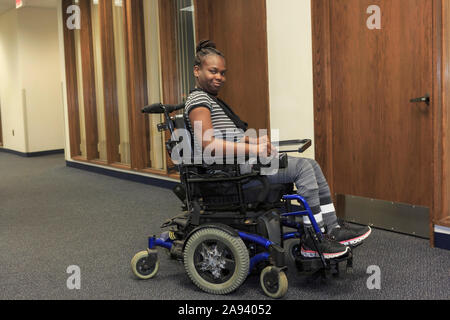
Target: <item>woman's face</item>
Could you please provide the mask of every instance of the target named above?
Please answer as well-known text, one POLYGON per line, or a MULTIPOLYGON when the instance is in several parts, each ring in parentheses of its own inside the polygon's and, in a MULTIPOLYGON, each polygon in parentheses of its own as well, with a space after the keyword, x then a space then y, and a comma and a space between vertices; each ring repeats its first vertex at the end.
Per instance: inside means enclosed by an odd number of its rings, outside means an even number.
POLYGON ((226 80, 225 73, 226 75, 226 65, 225 60, 223 57, 216 55, 208 55, 203 61, 202 66, 194 66, 194 74, 197 80, 197 83, 199 87, 208 92, 215 95, 220 91, 221 87, 225 84, 226 80))

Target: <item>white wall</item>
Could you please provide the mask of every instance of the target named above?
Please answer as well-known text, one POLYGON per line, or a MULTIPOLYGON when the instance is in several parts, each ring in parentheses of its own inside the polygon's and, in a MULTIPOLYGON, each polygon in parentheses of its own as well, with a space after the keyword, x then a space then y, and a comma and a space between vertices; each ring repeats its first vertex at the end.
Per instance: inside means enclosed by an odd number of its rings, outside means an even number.
POLYGON ((22 85, 26 95, 26 113, 29 148, 27 152, 62 149, 64 148, 64 130, 62 96, 62 92, 60 75, 58 33, 58 26, 56 9, 26 8, 19 9, 19 43, 22 70, 22 85))
MULTIPOLYGON (((313 87, 312 42, 311 19, 311 9, 309 0, 266 0, 267 12, 268 52, 269 84, 271 129, 280 129, 280 140, 309 138, 314 141, 313 87)), ((302 156, 314 158, 314 145, 306 152, 302 156)))
POLYGON ((18 10, 13 9, 0 16, 0 93, 2 117, 4 148, 22 152, 35 152, 60 149, 64 149, 64 132, 63 105, 60 72, 57 13, 55 8, 29 8, 25 7, 18 10), (13 128, 15 132, 14 138, 12 134, 13 128))
MULTIPOLYGON (((62 1, 58 1, 56 10, 57 10, 58 38, 59 50, 59 59, 58 59, 60 67, 60 77, 62 84, 63 111, 63 118, 65 130, 65 159, 70 161, 71 157, 70 145, 69 126, 68 112, 67 93, 66 72, 65 65, 64 39, 63 28, 66 27, 65 22, 63 20, 62 5, 62 1)), ((64 18, 68 18, 65 15, 64 18)))
POLYGON ((18 19, 16 10, 10 10, 0 16, 0 101, 2 118, 3 146, 6 148, 22 152, 26 152, 25 134, 24 127, 24 117, 22 107, 22 101, 20 67, 18 31, 18 19))

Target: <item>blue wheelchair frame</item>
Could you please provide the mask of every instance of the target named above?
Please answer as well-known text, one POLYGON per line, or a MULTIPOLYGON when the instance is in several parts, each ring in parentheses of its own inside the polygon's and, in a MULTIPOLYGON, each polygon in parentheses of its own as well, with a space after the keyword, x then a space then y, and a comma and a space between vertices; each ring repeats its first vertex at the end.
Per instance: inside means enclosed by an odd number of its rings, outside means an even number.
MULTIPOLYGON (((290 194, 282 196, 287 210, 279 212, 279 222, 280 231, 285 227, 296 230, 292 232, 283 232, 279 233, 271 222, 261 220, 262 224, 266 223, 266 231, 275 235, 268 235, 269 239, 253 232, 259 232, 259 227, 249 229, 242 225, 243 229, 253 231, 247 232, 240 230, 240 223, 232 224, 234 228, 227 223, 214 223, 200 224, 201 207, 196 199, 191 199, 190 183, 211 182, 205 178, 188 178, 187 166, 175 165, 181 176, 181 180, 185 182, 185 190, 173 190, 184 204, 183 210, 187 214, 180 218, 187 223, 176 222, 174 218, 163 224, 163 228, 175 226, 175 230, 165 231, 158 237, 154 236, 148 237, 148 250, 137 253, 132 260, 133 273, 142 279, 149 279, 155 275, 159 267, 156 248, 160 247, 169 250, 171 258, 183 259, 184 246, 192 235, 204 226, 206 228, 216 228, 227 233, 233 237, 239 237, 245 244, 249 252, 249 274, 263 266, 260 283, 265 293, 271 297, 280 298, 287 292, 287 278, 283 271, 287 269, 285 261, 286 246, 289 248, 289 258, 294 258, 298 271, 307 271, 316 270, 314 275, 326 276, 326 270, 330 270, 334 276, 339 274, 338 263, 347 259, 347 270, 352 269, 352 253, 337 259, 325 259, 323 254, 319 248, 319 243, 324 237, 306 200, 298 194, 290 194), (305 258, 298 254, 304 232, 308 233, 312 240, 318 257, 305 258), (311 227, 304 229, 304 225, 295 218, 306 216, 311 220, 311 227), (303 207, 298 211, 291 211, 290 203, 295 200, 303 207), (298 245, 296 242, 285 245, 285 241, 291 239, 298 240, 298 245), (269 264, 266 267, 260 264, 269 264), (140 270, 144 271, 143 275, 140 270)), ((165 106, 160 103, 143 108, 142 113, 164 114, 165 122, 158 125, 158 131, 170 130, 172 137, 166 144, 166 148, 169 154, 178 143, 182 141, 182 137, 173 136, 175 128, 185 128, 184 117, 170 117, 170 113, 184 108, 184 104, 176 106, 165 106)), ((251 174, 228 178, 214 178, 213 182, 226 181, 237 181, 238 189, 239 207, 231 209, 227 207, 216 209, 223 212, 235 210, 241 214, 246 214, 248 208, 244 201, 242 186, 242 180, 255 178, 259 173, 256 171, 251 174)), ((302 145, 296 150, 283 151, 280 157, 280 162, 287 166, 287 152, 304 152, 311 144, 311 140, 305 140, 292 140, 283 142, 285 146, 302 145)), ((270 203, 268 209, 280 208, 279 192, 275 203, 270 203)), ((262 215, 266 213, 259 204, 250 211, 258 210, 262 215)), ((208 292, 211 288, 200 285, 191 278, 197 286, 208 292)), ((241 285, 236 282, 225 289, 232 290, 234 285, 241 285)), ((214 293, 227 293, 222 291, 214 289, 214 293)), ((270 192, 267 182, 264 191, 270 192)), ((215 212, 216 208, 209 207, 210 212, 215 212)), ((292 191, 283 191, 287 193, 292 191)))
MULTIPOLYGON (((239 237, 244 241, 258 245, 267 250, 258 254, 257 254, 250 258, 250 265, 249 272, 251 272, 257 264, 263 261, 268 261, 270 254, 268 251, 271 246, 275 244, 275 243, 259 235, 246 233, 247 232, 238 231, 239 237)), ((297 194, 292 195, 287 195, 283 196, 283 200, 288 201, 296 200, 303 206, 304 210, 301 211, 282 213, 281 217, 287 217, 308 216, 309 220, 311 221, 314 232, 320 237, 322 237, 322 233, 306 200, 301 196, 297 194)), ((148 248, 151 250, 157 247, 162 247, 171 250, 174 241, 169 236, 169 232, 164 232, 159 239, 154 236, 148 238, 148 248)), ((286 219, 282 219, 282 226, 297 229, 297 231, 295 232, 282 233, 282 240, 295 239, 300 239, 302 234, 303 226, 302 224, 289 221, 286 219)), ((322 255, 320 260, 323 260, 322 255)))

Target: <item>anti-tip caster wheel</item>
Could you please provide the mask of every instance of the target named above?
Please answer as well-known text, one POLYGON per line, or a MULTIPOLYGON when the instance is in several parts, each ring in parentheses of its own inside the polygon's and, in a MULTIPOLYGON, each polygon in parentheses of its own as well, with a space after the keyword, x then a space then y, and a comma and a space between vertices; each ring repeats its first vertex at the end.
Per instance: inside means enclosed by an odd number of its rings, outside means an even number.
POLYGON ((265 294, 270 297, 276 299, 282 298, 286 293, 288 289, 288 281, 285 273, 272 266, 268 266, 261 272, 260 279, 260 284, 265 294))
POLYGON ((301 272, 302 271, 299 267, 297 262, 301 257, 301 245, 299 239, 289 239, 284 241, 285 260, 287 265, 289 268, 293 267, 297 268, 297 270, 301 272))
POLYGON ((158 273, 160 262, 156 250, 151 250, 147 251, 143 251, 139 252, 135 255, 131 261, 131 265, 132 269, 134 275, 140 279, 146 280, 154 277, 158 273))
POLYGON ((289 239, 284 241, 284 247, 286 255, 286 258, 291 262, 295 263, 296 259, 300 257, 301 255, 301 245, 299 239, 289 239))

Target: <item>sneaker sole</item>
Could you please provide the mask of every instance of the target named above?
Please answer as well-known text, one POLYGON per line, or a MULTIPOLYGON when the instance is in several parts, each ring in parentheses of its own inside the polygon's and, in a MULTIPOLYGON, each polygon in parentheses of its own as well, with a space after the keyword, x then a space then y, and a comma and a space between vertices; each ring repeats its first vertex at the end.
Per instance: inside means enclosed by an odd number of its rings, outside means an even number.
POLYGON ((353 246, 358 244, 367 238, 368 238, 372 231, 370 227, 369 226, 369 231, 362 235, 356 238, 351 239, 342 241, 340 243, 347 246, 353 246))
MULTIPOLYGON (((320 256, 317 251, 309 250, 302 247, 301 250, 301 255, 306 258, 316 258, 320 257, 320 256)), ((346 247, 344 251, 337 253, 323 253, 324 258, 327 259, 332 259, 340 257, 346 254, 347 254, 350 249, 349 247, 346 247)))

